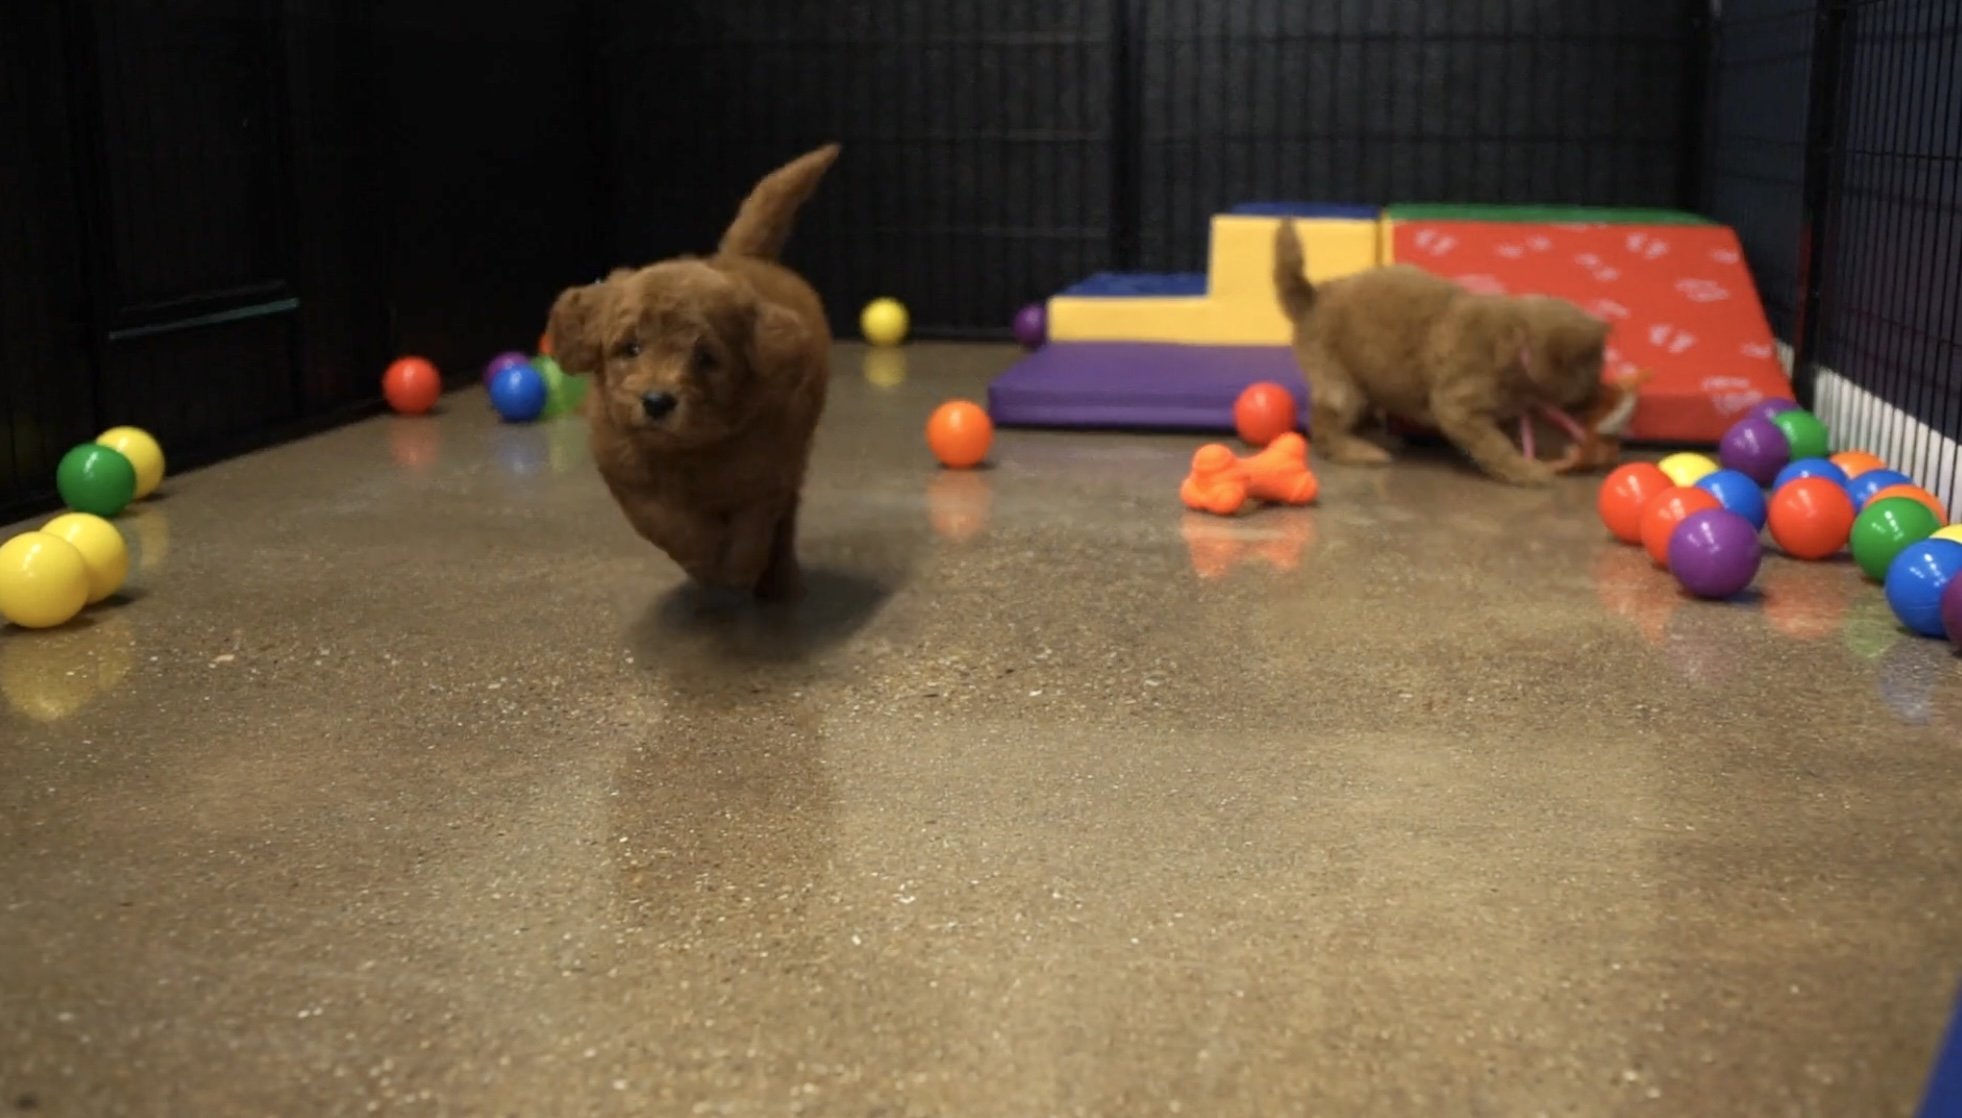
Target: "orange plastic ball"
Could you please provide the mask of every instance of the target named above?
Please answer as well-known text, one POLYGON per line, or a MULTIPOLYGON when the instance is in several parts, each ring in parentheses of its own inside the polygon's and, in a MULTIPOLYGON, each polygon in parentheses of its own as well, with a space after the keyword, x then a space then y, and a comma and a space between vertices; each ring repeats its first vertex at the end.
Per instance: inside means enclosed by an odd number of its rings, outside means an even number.
POLYGON ((442 392, 441 378, 435 366, 425 359, 418 357, 403 357, 390 364, 385 373, 382 384, 384 396, 390 406, 400 414, 416 415, 428 412, 435 404, 442 392))
POLYGON ((1865 451, 1841 451, 1828 460, 1846 473, 1846 481, 1850 481, 1872 469, 1881 469, 1888 464, 1880 460, 1880 455, 1871 455, 1865 451))
POLYGON ((1642 514, 1649 499, 1672 487, 1672 482, 1658 466, 1647 461, 1623 464, 1608 475, 1597 494, 1597 511, 1603 523, 1617 540, 1630 544, 1641 544, 1642 514))
POLYGON ((1895 497, 1905 497, 1923 504, 1936 518, 1938 525, 1947 525, 1947 511, 1940 501, 1924 488, 1909 484, 1897 484, 1875 491, 1864 505, 1869 506, 1882 500, 1895 497))
POLYGON ((1282 385, 1272 382, 1258 382, 1246 388, 1236 400, 1233 411, 1236 430, 1240 438, 1249 444, 1264 447, 1280 436, 1297 428, 1298 405, 1294 396, 1282 385))
POLYGON ((1692 487, 1673 486, 1654 495, 1645 505, 1642 514, 1641 540, 1646 550, 1657 567, 1668 568, 1668 547, 1671 535, 1680 522, 1694 513, 1722 508, 1721 504, 1715 496, 1703 489, 1692 487))
POLYGON ((966 469, 977 465, 985 459, 992 442, 993 426, 989 416, 981 407, 967 400, 953 400, 942 404, 931 414, 926 427, 926 438, 931 452, 944 466, 954 469, 966 469))
POLYGON ((1773 494, 1768 506, 1767 523, 1771 536, 1781 549, 1795 558, 1807 560, 1825 559, 1846 547, 1856 511, 1846 489, 1828 477, 1809 477, 1794 480, 1781 487, 1773 494))
POLYGON ((548 331, 541 333, 539 338, 537 351, 540 355, 547 356, 553 356, 553 349, 551 337, 548 331))

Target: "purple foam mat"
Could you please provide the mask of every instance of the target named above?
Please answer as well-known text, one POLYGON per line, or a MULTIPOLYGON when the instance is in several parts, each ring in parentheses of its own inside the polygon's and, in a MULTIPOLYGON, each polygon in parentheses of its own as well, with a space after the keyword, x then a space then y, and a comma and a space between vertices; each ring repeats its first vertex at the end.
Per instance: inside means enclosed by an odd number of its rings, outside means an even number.
POLYGON ((1217 346, 1123 342, 1065 342, 1050 344, 1030 354, 999 376, 989 388, 989 411, 995 422, 1001 426, 1205 430, 1232 430, 1232 407, 1239 394, 1252 383, 1269 380, 1283 385, 1296 397, 1305 425, 1308 390, 1289 347, 1217 346))

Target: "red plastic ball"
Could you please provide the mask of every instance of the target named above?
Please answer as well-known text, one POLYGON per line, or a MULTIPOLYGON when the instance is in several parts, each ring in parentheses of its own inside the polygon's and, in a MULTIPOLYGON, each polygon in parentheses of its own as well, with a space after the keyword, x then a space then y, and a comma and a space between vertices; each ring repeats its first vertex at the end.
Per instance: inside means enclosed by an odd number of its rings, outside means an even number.
POLYGON ((385 373, 382 384, 384 396, 390 406, 400 414, 416 415, 428 412, 435 404, 442 392, 441 378, 435 366, 425 359, 418 357, 403 357, 390 364, 385 373))
POLYGON ((1597 494, 1597 512, 1604 525, 1616 539, 1629 544, 1642 543, 1642 514, 1649 499, 1673 486, 1673 481, 1654 463, 1635 462, 1622 465, 1608 475, 1597 494))
POLYGON ((1233 408, 1235 426, 1240 438, 1249 444, 1264 447, 1280 436, 1296 429, 1298 405, 1294 396, 1282 385, 1272 382, 1258 382, 1246 388, 1238 397, 1233 408))
POLYGON ((1794 480, 1779 488, 1773 495, 1768 506, 1767 525, 1773 539, 1781 549, 1795 558, 1807 560, 1824 559, 1841 551, 1847 544, 1857 511, 1843 486, 1826 477, 1808 477, 1794 480))
POLYGON ((1668 546, 1675 527, 1691 514, 1723 507, 1714 495, 1700 488, 1673 486, 1656 494, 1645 504, 1641 518, 1641 541, 1657 567, 1668 568, 1668 546))

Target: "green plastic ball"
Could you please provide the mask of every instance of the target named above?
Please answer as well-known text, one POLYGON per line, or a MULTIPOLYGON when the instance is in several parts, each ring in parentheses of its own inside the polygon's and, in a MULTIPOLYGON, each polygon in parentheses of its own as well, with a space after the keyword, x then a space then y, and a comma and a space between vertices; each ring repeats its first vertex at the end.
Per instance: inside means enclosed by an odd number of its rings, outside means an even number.
POLYGON ((1807 410, 1791 409, 1772 416, 1771 421, 1785 436, 1790 446, 1791 461, 1825 457, 1829 451, 1829 435, 1823 423, 1807 410))
POLYGON ((1855 520, 1851 534, 1851 549, 1855 560, 1868 577, 1877 582, 1883 581, 1894 558, 1909 545, 1929 537, 1941 527, 1939 520, 1926 506, 1912 498, 1894 497, 1869 504, 1855 520))
POLYGON ((540 355, 531 362, 539 371, 547 384, 547 402, 543 415, 548 418, 568 413, 576 407, 585 394, 587 385, 585 379, 567 374, 554 358, 547 355, 540 355))
POLYGON ((69 509, 106 518, 116 517, 134 498, 137 486, 137 473, 130 459, 116 450, 92 442, 73 447, 59 462, 56 475, 57 491, 69 509))

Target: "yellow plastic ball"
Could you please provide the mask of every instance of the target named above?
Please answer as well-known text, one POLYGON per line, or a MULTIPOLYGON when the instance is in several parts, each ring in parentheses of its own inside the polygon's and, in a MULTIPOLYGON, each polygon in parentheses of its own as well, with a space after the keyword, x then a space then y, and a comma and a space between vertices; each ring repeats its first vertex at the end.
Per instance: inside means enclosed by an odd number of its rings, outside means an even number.
POLYGON ((44 532, 27 532, 0 544, 0 616, 23 628, 44 629, 62 625, 77 615, 87 603, 89 587, 88 568, 79 550, 67 541, 44 532))
POLYGON ((1942 528, 1934 533, 1931 538, 1962 543, 1962 522, 1942 528))
POLYGON ((165 460, 160 445, 150 434, 136 427, 120 426, 104 431, 95 441, 99 444, 121 452, 134 466, 137 478, 134 499, 141 500, 157 489, 165 475, 165 460))
POLYGON ((80 552, 88 570, 89 584, 88 602, 92 604, 104 600, 120 589, 126 580, 130 569, 130 554, 122 535, 109 521, 88 513, 72 512, 57 517, 46 524, 40 531, 66 540, 80 552))
POLYGON ((871 344, 883 346, 899 345, 905 338, 909 327, 909 317, 906 308, 896 300, 888 297, 872 300, 863 310, 860 321, 862 336, 871 344))
POLYGON ((1690 452, 1679 452, 1663 458, 1657 465, 1676 486, 1694 486, 1696 482, 1719 469, 1718 464, 1706 456, 1690 452))

